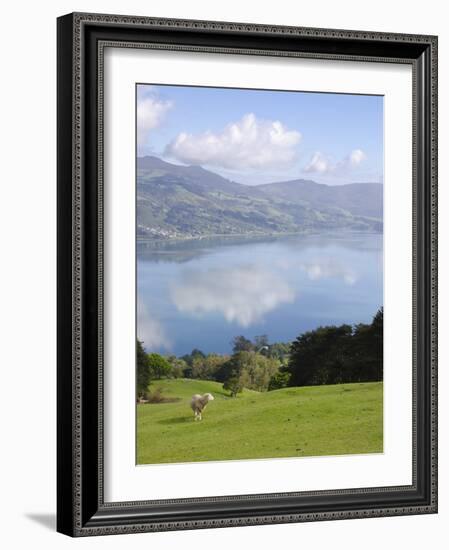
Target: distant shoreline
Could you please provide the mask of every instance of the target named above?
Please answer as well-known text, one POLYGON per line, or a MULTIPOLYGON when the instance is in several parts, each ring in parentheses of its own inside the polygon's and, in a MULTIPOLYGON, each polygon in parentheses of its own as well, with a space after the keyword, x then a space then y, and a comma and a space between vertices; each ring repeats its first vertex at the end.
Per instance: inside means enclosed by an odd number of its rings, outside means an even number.
MULTIPOLYGON (((202 242, 219 239, 228 240, 245 240, 249 242, 257 240, 264 241, 268 239, 273 240, 284 237, 339 237, 335 232, 328 231, 324 232, 307 231, 301 232, 288 232, 276 233, 254 234, 214 234, 199 236, 157 239, 151 238, 136 238, 136 244, 150 247, 154 245, 161 245, 202 242)), ((339 234, 346 236, 354 235, 355 236, 359 235, 363 236, 372 235, 382 235, 384 231, 362 231, 340 230, 339 234)))

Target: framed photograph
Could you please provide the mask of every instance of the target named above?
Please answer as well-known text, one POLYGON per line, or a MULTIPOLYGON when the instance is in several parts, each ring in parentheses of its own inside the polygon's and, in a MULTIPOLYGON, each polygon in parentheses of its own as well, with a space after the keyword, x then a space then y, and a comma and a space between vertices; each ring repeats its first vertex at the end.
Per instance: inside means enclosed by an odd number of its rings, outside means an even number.
POLYGON ((58 532, 80 536, 430 513, 437 512, 437 37, 429 36, 77 13, 58 18, 58 532))

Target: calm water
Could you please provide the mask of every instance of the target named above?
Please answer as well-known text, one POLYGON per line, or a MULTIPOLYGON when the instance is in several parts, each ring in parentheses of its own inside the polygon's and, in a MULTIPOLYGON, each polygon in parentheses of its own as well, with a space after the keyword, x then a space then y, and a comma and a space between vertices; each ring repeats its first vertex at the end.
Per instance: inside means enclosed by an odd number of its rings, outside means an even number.
POLYGON ((231 351, 231 339, 240 334, 252 339, 256 335, 267 334, 270 342, 289 341, 304 331, 326 324, 369 322, 383 302, 383 260, 382 235, 359 235, 327 236, 288 237, 259 241, 212 240, 161 245, 157 248, 143 245, 138 245, 138 335, 148 350, 181 355, 197 348, 207 352, 227 353, 231 351))

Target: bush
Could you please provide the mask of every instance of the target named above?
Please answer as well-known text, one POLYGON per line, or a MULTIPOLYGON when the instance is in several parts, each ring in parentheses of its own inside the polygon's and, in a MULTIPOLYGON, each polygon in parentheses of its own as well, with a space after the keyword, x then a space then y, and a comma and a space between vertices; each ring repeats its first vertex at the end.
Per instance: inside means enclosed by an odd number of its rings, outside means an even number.
POLYGON ((138 400, 138 403, 145 404, 147 403, 152 404, 168 403, 172 402, 176 402, 180 400, 180 398, 174 397, 169 397, 162 395, 162 387, 158 387, 151 392, 146 392, 141 395, 138 400))

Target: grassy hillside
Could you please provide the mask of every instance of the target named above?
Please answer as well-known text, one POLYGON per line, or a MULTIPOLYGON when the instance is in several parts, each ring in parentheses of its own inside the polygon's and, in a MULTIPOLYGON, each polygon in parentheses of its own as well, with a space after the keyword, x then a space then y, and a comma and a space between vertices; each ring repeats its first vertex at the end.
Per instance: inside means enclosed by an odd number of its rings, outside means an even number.
POLYGON ((244 185, 231 181, 198 166, 183 166, 170 164, 155 157, 143 157, 138 159, 137 188, 137 235, 140 240, 175 239, 186 239, 217 235, 255 236, 330 231, 337 229, 356 231, 382 231, 382 186, 378 184, 351 184, 334 187, 301 180, 253 186, 244 185))
POLYGON ((383 202, 382 185, 375 183, 355 183, 331 186, 306 180, 295 180, 256 186, 258 190, 263 192, 266 196, 295 204, 306 204, 310 207, 320 210, 332 208, 345 210, 356 216, 361 216, 381 220, 383 213, 383 202))
POLYGON ((195 461, 332 455, 383 452, 383 392, 382 383, 344 384, 340 385, 290 388, 264 393, 246 390, 236 398, 230 398, 219 383, 202 380, 179 379, 154 382, 153 388, 161 387, 164 395, 179 398, 178 402, 137 405, 137 464, 195 461), (201 421, 195 422, 189 404, 192 394, 211 392, 215 399, 208 406, 201 421))

